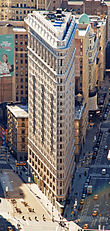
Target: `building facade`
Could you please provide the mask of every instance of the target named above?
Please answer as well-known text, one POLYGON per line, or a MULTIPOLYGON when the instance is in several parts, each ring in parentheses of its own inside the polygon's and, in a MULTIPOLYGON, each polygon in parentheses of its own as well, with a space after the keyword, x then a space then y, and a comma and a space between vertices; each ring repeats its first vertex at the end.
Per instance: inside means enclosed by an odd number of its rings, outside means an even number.
POLYGON ((27 159, 27 154, 28 150, 27 146, 28 142, 28 109, 27 105, 22 105, 18 104, 13 105, 13 104, 7 106, 7 124, 8 142, 8 146, 10 151, 14 156, 17 160, 18 161, 26 161, 27 159))
POLYGON ((110 4, 106 1, 96 0, 86 0, 82 1, 78 0, 80 1, 72 0, 74 1, 68 1, 66 9, 67 7, 69 10, 73 10, 73 12, 77 13, 75 14, 80 14, 85 13, 89 15, 100 15, 98 16, 103 15, 103 16, 107 15, 108 11, 108 6, 106 5, 110 4))
POLYGON ((79 20, 79 24, 82 28, 84 24, 85 25, 89 25, 88 36, 88 56, 87 60, 88 64, 88 86, 89 92, 88 111, 93 110, 97 110, 97 93, 96 89, 97 83, 97 65, 98 49, 98 39, 96 33, 91 26, 90 21, 90 19, 87 14, 84 14, 80 16, 79 20))
POLYGON ((29 1, 23 0, 9 0, 11 1, 5 0, 0 0, 0 20, 5 21, 12 20, 23 21, 27 14, 31 13, 35 10, 54 10, 60 7, 62 2, 61 0, 28 0, 29 1))
POLYGON ((19 0, 15 1, 17 0, 9 0, 11 1, 5 0, 0 0, 0 20, 5 21, 12 20, 16 20, 20 21, 23 20, 26 15, 36 9, 36 0, 31 1, 19 0))
POLYGON ((0 67, 0 74, 3 78, 0 78, 0 103, 9 102, 22 102, 27 102, 28 96, 28 68, 27 47, 28 39, 26 25, 24 22, 18 21, 8 21, 6 22, 0 22, 0 41, 1 49, 0 62, 1 60, 0 67), (7 66, 7 70, 5 66, 6 66, 5 59, 3 62, 3 55, 4 53, 6 57, 7 56, 8 63, 10 64, 9 69, 11 65, 10 73, 7 66), (3 66, 4 64, 4 68, 3 70, 3 66))
POLYGON ((30 169, 40 188, 55 205, 58 201, 62 201, 66 198, 71 186, 71 182, 75 166, 74 159, 75 159, 74 150, 75 146, 74 145, 75 140, 74 135, 74 116, 75 110, 74 106, 75 88, 75 41, 74 36, 77 26, 74 19, 71 15, 71 13, 58 12, 54 12, 50 20, 50 14, 44 15, 40 13, 36 12, 29 14, 25 21, 28 25, 28 64, 29 62, 28 70, 29 86, 28 90, 29 120, 28 152, 28 162, 30 169), (60 18, 56 21, 51 19, 60 18))
POLYGON ((88 23, 86 24, 78 24, 78 25, 75 36, 75 45, 76 49, 75 58, 76 62, 75 63, 75 92, 76 96, 75 99, 75 154, 77 159, 78 159, 78 155, 81 150, 81 146, 82 148, 86 138, 86 132, 88 124, 88 111, 89 91, 89 80, 88 76, 89 64, 88 60, 89 44, 89 40, 90 24, 88 23))
POLYGON ((15 88, 14 94, 14 98, 16 102, 23 102, 23 101, 27 102, 28 100, 28 62, 27 51, 28 37, 26 28, 22 28, 18 27, 20 28, 13 28, 14 40, 14 75, 14 90, 15 88))
POLYGON ((102 18, 102 17, 93 16, 92 18, 92 16, 90 17, 91 21, 91 25, 93 29, 96 34, 98 41, 98 52, 96 64, 97 64, 97 76, 96 78, 97 82, 97 86, 98 88, 101 87, 101 86, 103 82, 106 66, 106 54, 107 38, 107 19, 106 17, 102 18))

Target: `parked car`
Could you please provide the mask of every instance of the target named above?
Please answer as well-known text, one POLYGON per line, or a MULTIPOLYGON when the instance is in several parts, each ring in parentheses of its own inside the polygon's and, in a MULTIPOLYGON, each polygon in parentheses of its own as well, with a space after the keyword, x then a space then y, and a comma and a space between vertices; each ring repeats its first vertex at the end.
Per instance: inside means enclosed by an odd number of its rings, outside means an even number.
POLYGON ((95 200, 99 199, 98 198, 98 195, 96 193, 93 198, 95 200))
POLYGON ((88 224, 85 224, 81 227, 84 229, 88 229, 88 224))
POLYGON ((81 199, 80 202, 81 205, 85 204, 84 203, 84 199, 81 199))
POLYGON ((92 213, 92 216, 97 216, 98 213, 95 209, 92 213))

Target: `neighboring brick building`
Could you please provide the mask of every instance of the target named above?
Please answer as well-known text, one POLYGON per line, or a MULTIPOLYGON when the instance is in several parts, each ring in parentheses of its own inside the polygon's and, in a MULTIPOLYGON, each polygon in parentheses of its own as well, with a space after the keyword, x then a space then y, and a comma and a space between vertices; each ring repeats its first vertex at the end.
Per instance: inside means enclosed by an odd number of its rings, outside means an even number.
POLYGON ((15 157, 18 161, 26 161, 27 159, 27 155, 28 147, 27 149, 28 139, 28 109, 27 105, 23 105, 17 104, 13 105, 13 104, 7 106, 7 123, 8 139, 8 143, 9 149, 11 152, 15 157))
POLYGON ((14 61, 15 73, 14 77, 15 93, 15 101, 23 102, 23 101, 27 102, 28 100, 28 64, 27 51, 27 47, 28 39, 27 32, 25 28, 13 28, 14 38, 14 61))
POLYGON ((84 10, 85 8, 85 13, 89 14, 90 15, 100 15, 98 16, 103 15, 107 15, 107 6, 105 2, 100 0, 84 0, 83 3, 84 8, 83 6, 84 10))
POLYGON ((68 1, 68 3, 67 7, 70 11, 71 8, 76 14, 80 14, 85 13, 91 15, 107 15, 108 9, 106 2, 104 2, 100 0, 92 0, 76 1, 72 0, 74 1, 68 1))
MULTIPOLYGON (((28 69, 27 48, 27 44, 28 40, 26 26, 24 22, 18 21, 10 21, 6 22, 0 22, 0 43, 1 47, 4 47, 4 40, 7 48, 8 63, 10 61, 13 67, 13 72, 12 72, 5 74, 3 73, 1 78, 0 79, 0 103, 7 102, 23 101, 27 102, 28 96, 28 90, 27 92, 28 86, 28 69), (8 44, 10 45, 11 52, 8 51, 7 43, 8 44)), ((0 71, 3 72, 2 69, 2 65, 0 62, 0 67, 1 67, 0 71)), ((2 53, 6 51, 5 47, 3 51, 3 49, 2 53)), ((2 61, 2 56, 0 56, 0 61, 2 61)))

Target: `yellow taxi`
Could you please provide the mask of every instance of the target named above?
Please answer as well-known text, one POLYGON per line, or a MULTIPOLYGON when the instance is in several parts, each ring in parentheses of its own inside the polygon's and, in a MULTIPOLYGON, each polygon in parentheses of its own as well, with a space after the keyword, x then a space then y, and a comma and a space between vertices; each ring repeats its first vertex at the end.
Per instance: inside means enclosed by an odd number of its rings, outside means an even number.
POLYGON ((81 227, 84 229, 88 229, 88 224, 85 224, 81 227))
POLYGON ((95 126, 94 125, 94 123, 90 122, 89 125, 91 127, 95 126))
POLYGON ((95 216, 93 217, 97 216, 98 212, 97 211, 93 211, 92 216, 95 216))
POLYGON ((84 203, 84 199, 81 199, 80 202, 81 205, 85 204, 84 203))
POLYGON ((10 226, 8 226, 8 231, 13 231, 13 228, 10 226))
POLYGON ((98 198, 98 195, 96 193, 93 198, 95 200, 99 199, 98 198))

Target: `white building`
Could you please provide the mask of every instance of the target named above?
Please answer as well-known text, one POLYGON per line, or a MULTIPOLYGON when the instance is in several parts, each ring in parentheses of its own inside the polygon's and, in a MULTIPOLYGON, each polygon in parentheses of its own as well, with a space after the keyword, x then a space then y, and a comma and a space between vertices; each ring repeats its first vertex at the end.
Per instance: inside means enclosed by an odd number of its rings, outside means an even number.
POLYGON ((75 166, 74 159, 74 116, 75 76, 75 42, 74 37, 77 25, 71 13, 66 13, 59 9, 55 13, 41 12, 34 12, 28 15, 25 21, 28 26, 28 65, 29 63, 28 72, 28 95, 29 117, 28 156, 28 162, 36 183, 38 184, 40 189, 44 192, 54 205, 60 204, 55 201, 62 201, 66 198, 71 186, 72 177, 75 166))

